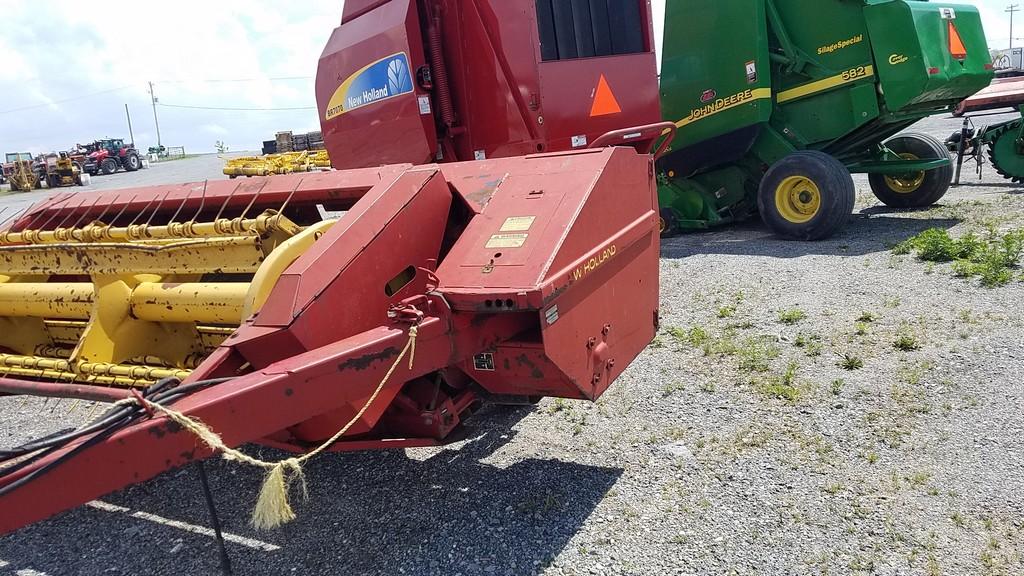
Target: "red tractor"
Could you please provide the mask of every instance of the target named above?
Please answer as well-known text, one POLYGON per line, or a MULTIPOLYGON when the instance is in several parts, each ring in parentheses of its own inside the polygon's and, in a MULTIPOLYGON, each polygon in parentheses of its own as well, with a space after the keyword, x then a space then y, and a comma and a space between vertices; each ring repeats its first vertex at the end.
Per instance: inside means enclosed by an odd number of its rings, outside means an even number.
POLYGON ((100 173, 106 175, 114 173, 119 169, 123 169, 129 172, 137 171, 143 165, 140 157, 133 144, 126 145, 122 139, 106 139, 97 141, 88 147, 91 151, 86 158, 84 169, 89 174, 94 176, 100 173))

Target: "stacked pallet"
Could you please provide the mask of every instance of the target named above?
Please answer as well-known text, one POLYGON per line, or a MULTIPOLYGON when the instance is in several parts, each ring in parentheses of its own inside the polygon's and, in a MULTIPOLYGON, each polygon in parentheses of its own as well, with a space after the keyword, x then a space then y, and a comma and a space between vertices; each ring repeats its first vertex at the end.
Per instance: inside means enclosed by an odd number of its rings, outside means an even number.
POLYGON ((294 151, 293 142, 293 134, 290 130, 285 132, 278 132, 275 136, 276 144, 278 153, 285 153, 294 151))
POLYGON ((276 139, 263 142, 262 153, 264 155, 293 152, 322 150, 325 149, 322 132, 316 131, 303 134, 295 134, 291 131, 277 132, 275 138, 276 139))

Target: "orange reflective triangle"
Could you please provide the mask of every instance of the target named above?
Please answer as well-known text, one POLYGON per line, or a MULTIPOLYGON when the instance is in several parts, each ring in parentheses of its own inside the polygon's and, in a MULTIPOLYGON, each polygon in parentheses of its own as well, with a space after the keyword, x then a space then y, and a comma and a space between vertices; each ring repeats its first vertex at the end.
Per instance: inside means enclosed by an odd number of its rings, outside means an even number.
POLYGON ((610 87, 604 75, 601 74, 595 93, 590 115, 592 117, 621 113, 621 108, 610 87))
POLYGON ((948 26, 949 30, 949 48, 951 55, 955 58, 962 59, 966 58, 967 54, 966 48, 952 20, 949 20, 948 26))

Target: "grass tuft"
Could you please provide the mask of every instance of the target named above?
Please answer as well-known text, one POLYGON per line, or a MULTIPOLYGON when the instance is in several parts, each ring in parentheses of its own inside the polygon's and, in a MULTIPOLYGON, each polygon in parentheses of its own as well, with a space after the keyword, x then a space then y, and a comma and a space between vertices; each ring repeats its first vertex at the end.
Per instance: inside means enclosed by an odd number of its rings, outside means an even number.
POLYGON ((765 395, 792 403, 797 401, 802 395, 802 390, 798 387, 796 379, 797 373, 799 367, 796 362, 790 362, 787 366, 786 370, 780 375, 772 375, 766 378, 757 379, 753 383, 757 391, 765 395))
POLYGON ((1012 281, 1024 251, 1024 229, 1013 230, 1001 234, 993 227, 986 240, 973 233, 969 233, 957 239, 952 238, 946 230, 937 228, 930 229, 896 246, 892 251, 896 254, 908 254, 914 251, 918 259, 928 262, 952 262, 952 271, 955 276, 963 278, 978 278, 982 286, 992 288, 1004 285, 1012 281))
POLYGON ((902 325, 898 331, 896 338, 893 343, 895 349, 906 352, 918 350, 922 347, 917 337, 908 325, 902 325))
POLYGON ((783 324, 788 325, 796 324, 806 318, 806 313, 798 308, 785 310, 779 313, 778 321, 783 324))
POLYGON ((838 365, 842 368, 849 371, 857 370, 863 368, 865 362, 859 357, 849 353, 844 353, 838 363, 838 365))
POLYGON ((780 351, 778 347, 770 338, 764 337, 751 337, 745 339, 737 351, 739 362, 739 367, 743 370, 749 372, 765 372, 769 370, 770 366, 770 362, 780 355, 780 351))

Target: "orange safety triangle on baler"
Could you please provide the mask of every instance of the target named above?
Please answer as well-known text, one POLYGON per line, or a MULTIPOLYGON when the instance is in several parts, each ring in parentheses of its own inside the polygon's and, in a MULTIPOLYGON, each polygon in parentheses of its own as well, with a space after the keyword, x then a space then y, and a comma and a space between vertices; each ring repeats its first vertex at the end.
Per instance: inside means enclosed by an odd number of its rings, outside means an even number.
POLYGON ((959 33, 953 21, 949 19, 948 23, 949 35, 949 49, 952 56, 957 59, 965 59, 967 55, 966 48, 959 33))
POLYGON ((601 116, 619 113, 622 111, 620 106, 609 85, 603 73, 600 77, 595 93, 590 114, 591 117, 601 116))

